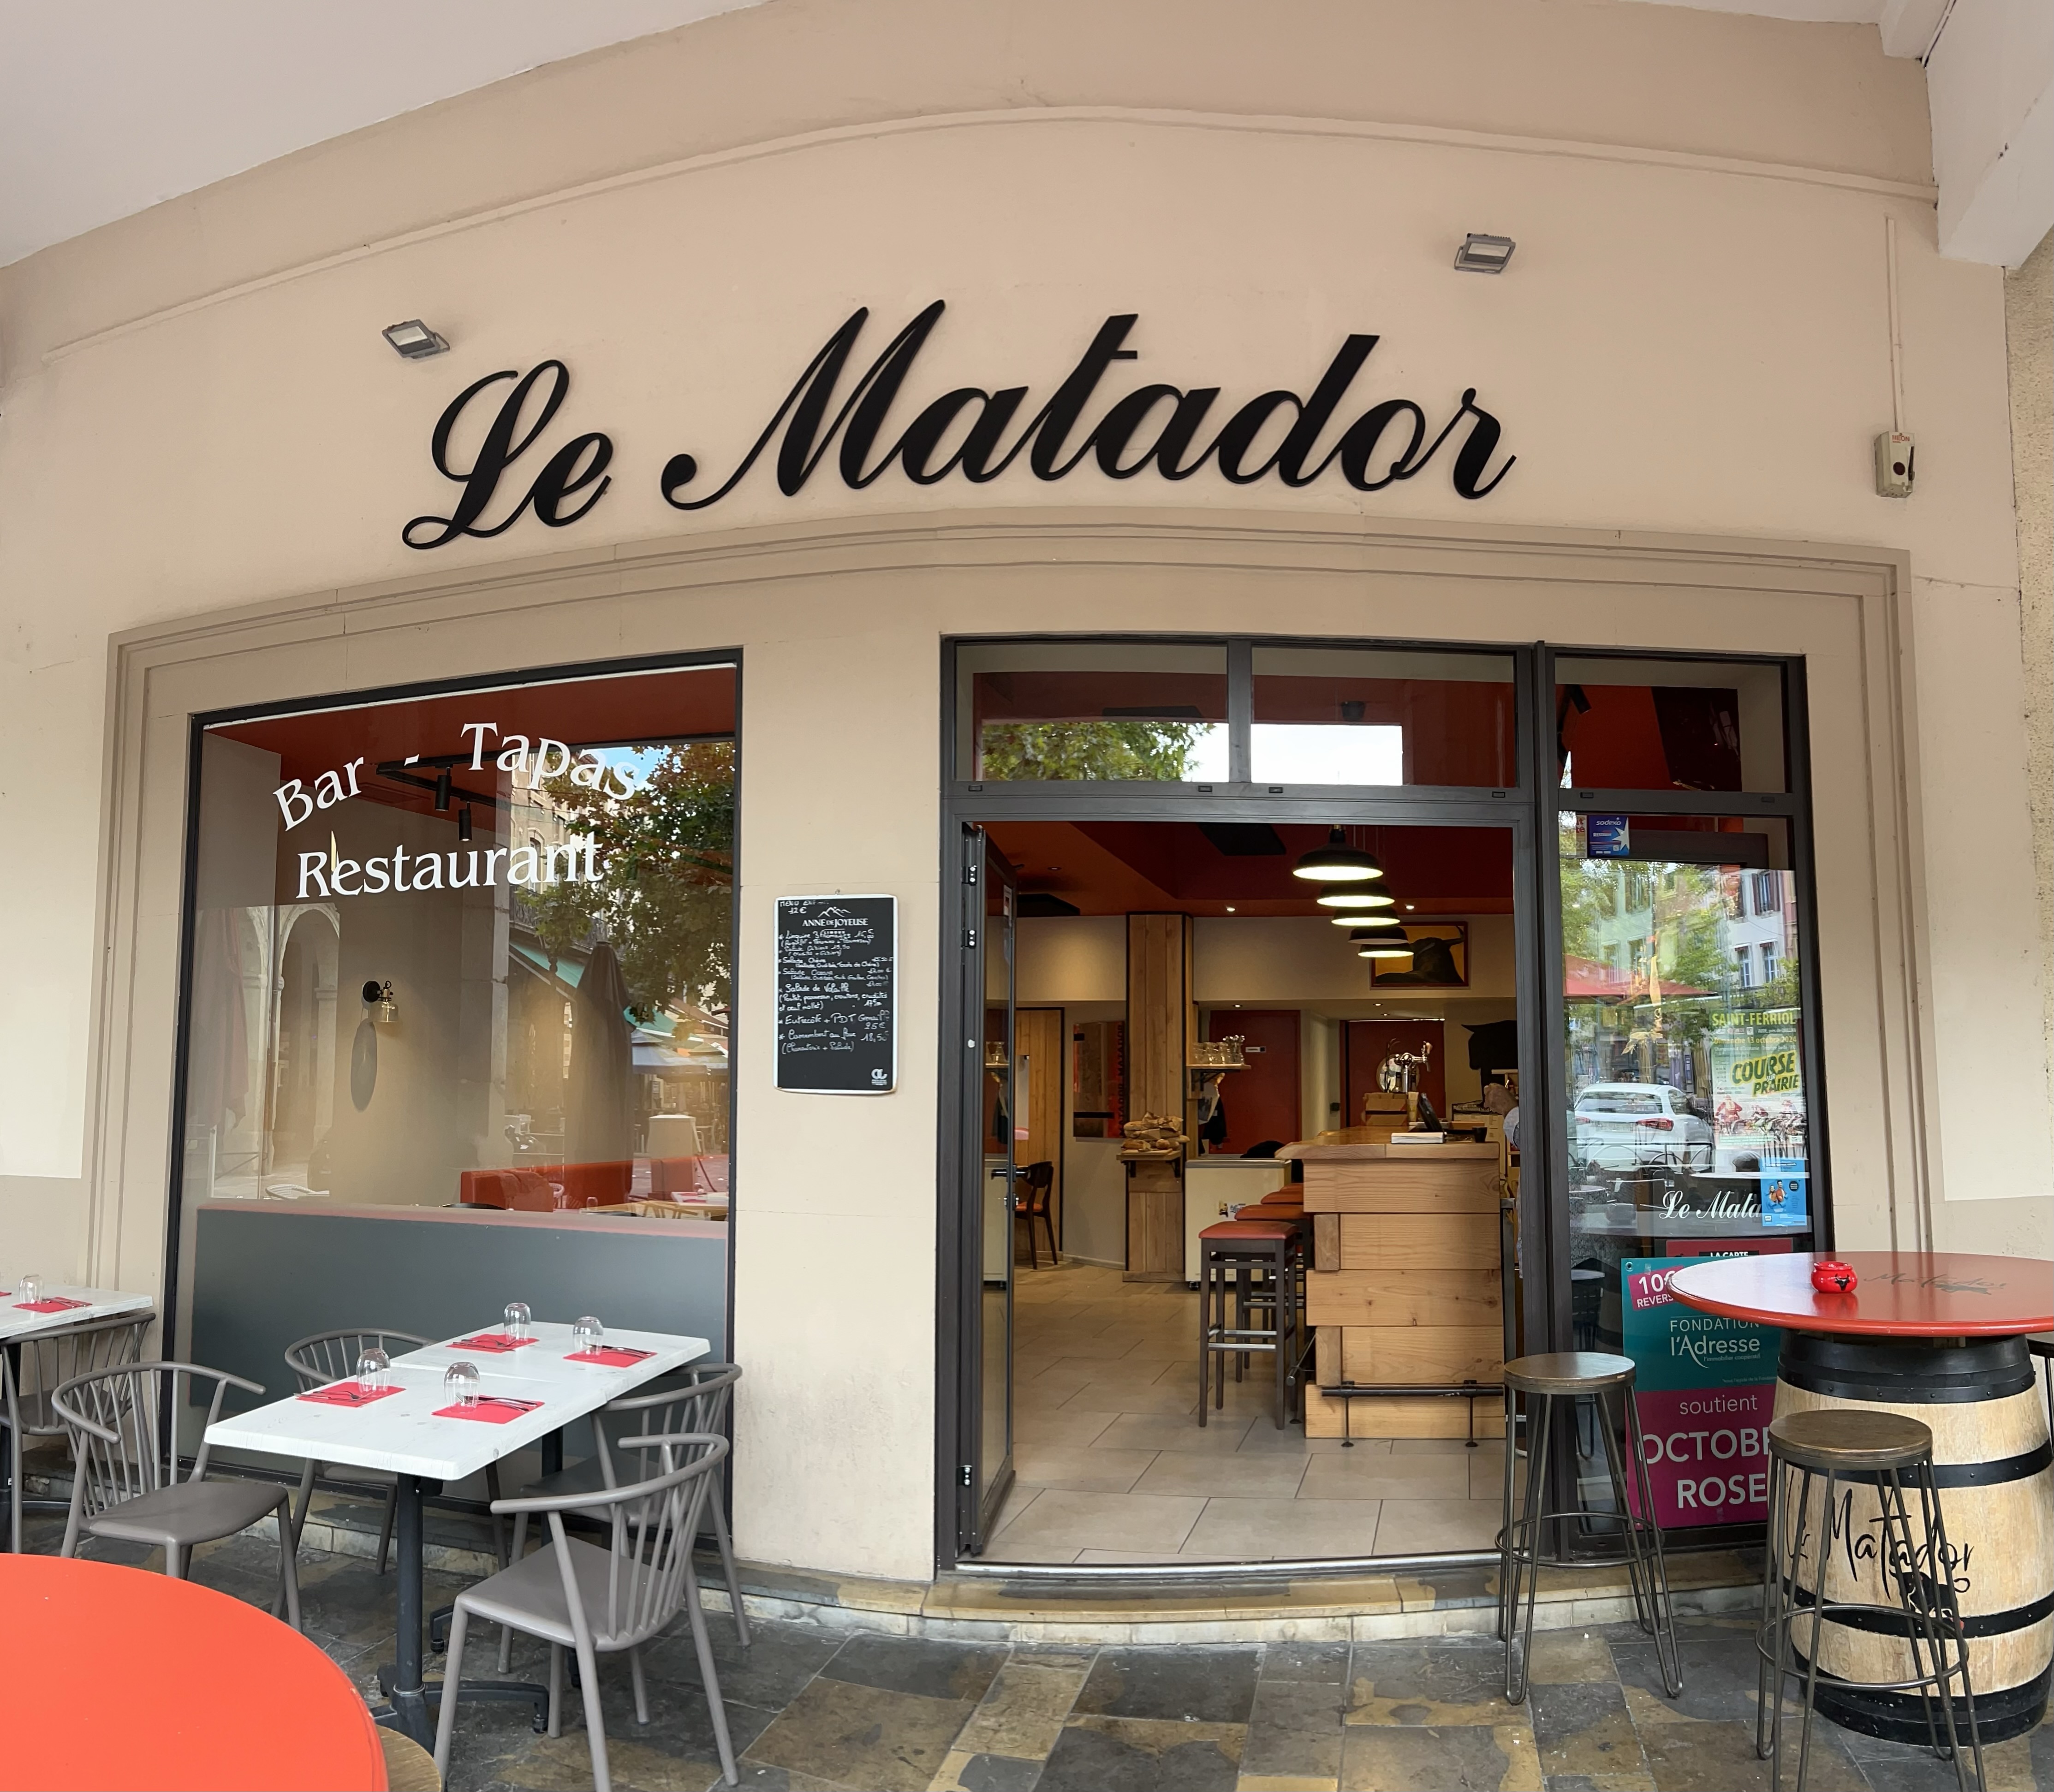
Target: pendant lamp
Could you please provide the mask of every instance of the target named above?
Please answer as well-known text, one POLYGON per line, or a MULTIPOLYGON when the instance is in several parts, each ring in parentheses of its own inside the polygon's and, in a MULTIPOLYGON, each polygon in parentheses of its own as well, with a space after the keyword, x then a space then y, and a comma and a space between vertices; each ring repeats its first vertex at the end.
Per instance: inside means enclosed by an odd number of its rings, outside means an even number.
POLYGON ((1315 899, 1318 905, 1332 909, 1355 910, 1381 909, 1395 906, 1395 897, 1359 884, 1325 888, 1315 899))
POLYGON ((1358 949, 1358 956, 1370 960, 1403 959, 1409 962, 1414 956, 1413 950, 1409 944, 1399 941, 1363 945, 1358 949))
POLYGON ((1293 868, 1293 876, 1318 882, 1360 882, 1383 877, 1383 868, 1375 856, 1348 845, 1343 829, 1337 826, 1330 829, 1328 845, 1301 855, 1293 868))
POLYGON ((1371 913, 1354 911, 1328 915, 1332 925, 1359 930, 1371 928, 1396 929, 1403 926, 1394 915, 1371 913))

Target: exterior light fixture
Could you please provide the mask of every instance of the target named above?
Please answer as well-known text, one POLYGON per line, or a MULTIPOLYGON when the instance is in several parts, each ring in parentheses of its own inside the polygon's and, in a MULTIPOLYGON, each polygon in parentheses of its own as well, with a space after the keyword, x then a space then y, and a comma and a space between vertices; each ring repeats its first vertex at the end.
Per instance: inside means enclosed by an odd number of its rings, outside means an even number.
POLYGON ((1394 906, 1395 899, 1388 895, 1359 884, 1324 890, 1315 900, 1320 906, 1333 909, 1353 910, 1384 908, 1394 906))
POLYGON ((473 839, 472 808, 467 804, 459 807, 458 813, 457 829, 459 842, 470 843, 473 839))
POLYGON ((1517 246, 1513 239, 1508 237, 1472 233, 1466 235, 1453 262, 1455 270, 1495 274, 1504 271, 1517 246))
POLYGON ((375 1010, 375 1018, 389 1026, 396 1018, 396 1004, 389 980, 383 982, 372 978, 362 985, 361 997, 366 1006, 375 1010))
POLYGON ((451 771, 445 767, 439 773, 435 783, 434 805, 436 813, 447 813, 451 806, 452 782, 451 771))
POLYGON ((451 345, 443 337, 418 318, 386 326, 381 333, 386 341, 403 359, 417 360, 431 357, 447 352, 451 345))
POLYGON ((1350 846, 1341 827, 1331 829, 1327 845, 1302 854, 1293 868, 1293 876, 1320 882, 1358 883, 1383 877, 1383 871, 1374 856, 1350 846))

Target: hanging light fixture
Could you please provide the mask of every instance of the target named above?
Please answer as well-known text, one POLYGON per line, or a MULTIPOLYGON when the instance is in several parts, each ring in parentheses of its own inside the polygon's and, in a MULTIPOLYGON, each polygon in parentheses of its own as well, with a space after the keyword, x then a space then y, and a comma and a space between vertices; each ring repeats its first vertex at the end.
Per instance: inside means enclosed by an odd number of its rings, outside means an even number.
POLYGON ((1370 960, 1410 960, 1415 956, 1411 947, 1401 940, 1387 940, 1382 942, 1365 944, 1358 948, 1358 956, 1370 960))
POLYGON ((1403 928, 1395 916, 1352 911, 1328 915, 1331 924, 1337 927, 1360 930, 1371 928, 1396 929, 1403 928))
POLYGON ((1363 884, 1325 888, 1314 899, 1318 905, 1331 909, 1355 911, 1387 908, 1395 905, 1395 897, 1363 884))
POLYGON ((1348 845, 1344 829, 1337 826, 1331 829, 1327 845, 1302 854, 1293 868, 1293 876, 1316 882, 1357 883, 1380 878, 1384 875, 1380 864, 1373 855, 1348 845))

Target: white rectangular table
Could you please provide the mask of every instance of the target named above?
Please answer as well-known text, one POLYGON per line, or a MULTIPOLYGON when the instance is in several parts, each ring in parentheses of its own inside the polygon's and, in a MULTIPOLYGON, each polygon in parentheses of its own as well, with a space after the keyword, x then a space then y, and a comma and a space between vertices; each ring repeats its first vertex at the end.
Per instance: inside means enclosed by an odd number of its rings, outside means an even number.
POLYGON ((43 1297, 81 1300, 86 1305, 55 1313, 32 1313, 21 1310, 13 1289, 0 1295, 0 1343, 10 1342, 34 1333, 61 1330, 104 1318, 151 1314, 155 1305, 151 1296, 68 1285, 53 1285, 45 1282, 42 1288, 43 1297))
MULTIPOLYGON (((431 1743, 422 1668, 422 1499, 429 1483, 458 1481, 596 1411, 635 1388, 708 1355, 707 1340, 667 1334, 608 1329, 604 1343, 651 1353, 632 1367, 610 1368, 566 1361, 573 1345, 569 1325, 537 1321, 533 1328, 536 1342, 506 1354, 460 1351, 447 1341, 401 1355, 392 1365, 402 1392, 359 1408, 330 1406, 291 1396, 214 1424, 205 1432, 206 1443, 301 1460, 311 1459, 394 1473, 398 1634, 391 1699, 394 1720, 427 1747, 431 1743), (539 1401, 537 1409, 502 1424, 435 1416, 452 1402, 443 1387, 444 1371, 459 1359, 478 1368, 480 1394, 539 1401)), ((501 1326, 490 1323, 462 1336, 496 1332, 501 1326)))
MULTIPOLYGON (((83 1301, 86 1304, 55 1313, 24 1312, 18 1304, 18 1286, 0 1293, 0 1349, 6 1352, 7 1373, 18 1388, 21 1374, 18 1346, 31 1339, 105 1319, 123 1317, 141 1319, 154 1316, 154 1300, 149 1296, 113 1290, 45 1282, 41 1295, 83 1301)), ((14 1499, 12 1451, 0 1457, 0 1494, 14 1499)), ((14 1517, 18 1519, 21 1508, 15 1506, 14 1517)))

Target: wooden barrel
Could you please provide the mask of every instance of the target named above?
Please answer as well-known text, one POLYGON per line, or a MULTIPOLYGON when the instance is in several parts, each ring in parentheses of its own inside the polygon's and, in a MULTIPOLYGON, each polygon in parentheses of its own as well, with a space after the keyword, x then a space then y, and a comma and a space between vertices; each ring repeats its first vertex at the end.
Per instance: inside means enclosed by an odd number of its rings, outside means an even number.
MULTIPOLYGON (((2017 1735, 2035 1727, 2046 1711, 2054 1648, 2054 1451, 2025 1342, 2015 1337, 1946 1347, 1785 1333, 1780 1360, 1776 1413, 1881 1404, 1930 1427, 1952 1581, 1969 1643, 1969 1659, 1979 1727, 1985 1743, 2017 1735)), ((1906 1626, 1874 1615, 1855 1614, 1845 1623, 1826 1621, 1820 1636, 1817 1709, 1845 1727, 1893 1740, 1924 1743, 1926 1722, 1917 1694, 1865 1692, 1842 1681, 1909 1679, 1912 1672, 1906 1626)), ((1837 1489, 1826 1575, 1827 1597, 1897 1606, 1898 1584, 1882 1550, 1879 1498, 1873 1479, 1851 1478, 1837 1489)), ((1815 1482, 1797 1600, 1811 1601, 1822 1524, 1823 1485, 1815 1482)), ((1935 1571, 1915 1492, 1906 1499, 1921 1573, 1935 1571)), ((1792 1626, 1800 1660, 1812 1634, 1808 1617, 1792 1626)))

